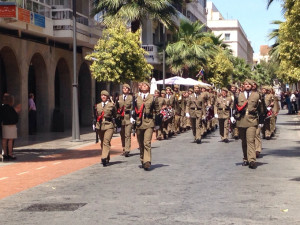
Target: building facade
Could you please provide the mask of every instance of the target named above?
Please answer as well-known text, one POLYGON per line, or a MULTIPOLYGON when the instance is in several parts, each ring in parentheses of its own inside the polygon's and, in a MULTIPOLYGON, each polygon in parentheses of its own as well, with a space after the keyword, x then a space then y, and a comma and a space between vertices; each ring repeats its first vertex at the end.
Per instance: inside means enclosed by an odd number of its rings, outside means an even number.
POLYGON ((232 51, 234 56, 242 58, 249 64, 253 64, 253 49, 250 42, 247 37, 246 34, 238 20, 226 20, 219 11, 213 3, 214 2, 207 2, 207 25, 212 32, 216 35, 221 35, 221 37, 224 41, 224 43, 229 45, 229 47, 232 51))
POLYGON ((84 56, 92 51, 101 34, 100 28, 90 16, 90 12, 91 6, 90 1, 77 1, 77 71, 73 71, 73 52, 72 45, 73 41, 72 0, 18 0, 14 1, 0 1, 0 96, 7 92, 15 96, 15 104, 21 107, 20 119, 18 125, 19 135, 28 135, 28 93, 34 93, 37 109, 37 122, 38 132, 52 130, 54 123, 63 123, 63 129, 67 129, 71 128, 72 121, 72 95, 73 73, 75 72, 78 78, 79 88, 79 93, 80 125, 90 125, 93 113, 92 108, 95 98, 97 86, 91 75, 89 68, 89 62, 85 61, 84 56), (60 116, 60 120, 55 122, 54 111, 58 112, 60 116))

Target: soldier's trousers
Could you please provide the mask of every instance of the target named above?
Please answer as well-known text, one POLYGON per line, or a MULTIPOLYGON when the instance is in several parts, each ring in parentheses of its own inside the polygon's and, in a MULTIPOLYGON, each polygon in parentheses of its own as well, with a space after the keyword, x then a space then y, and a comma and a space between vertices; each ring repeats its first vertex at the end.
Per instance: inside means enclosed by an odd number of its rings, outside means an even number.
POLYGON ((276 117, 274 116, 273 115, 270 119, 270 128, 271 134, 275 132, 276 121, 276 117))
POLYGON ((195 138, 195 140, 201 140, 201 117, 196 117, 198 118, 190 118, 193 134, 195 138))
POLYGON ((174 122, 174 130, 175 134, 176 132, 180 132, 180 128, 181 116, 179 115, 175 115, 174 122))
POLYGON ((101 158, 104 159, 108 157, 109 155, 110 150, 111 146, 111 141, 114 131, 114 129, 112 128, 110 129, 104 130, 100 130, 99 133, 100 138, 101 142, 102 155, 101 158))
POLYGON ((263 132, 265 137, 270 137, 271 135, 271 118, 266 118, 268 119, 265 119, 263 132))
POLYGON ((229 128, 228 119, 228 118, 224 119, 219 119, 219 127, 221 138, 222 140, 227 139, 228 139, 229 128))
POLYGON ((249 162, 256 161, 255 143, 255 139, 257 127, 255 126, 256 127, 251 127, 243 128, 245 127, 240 127, 239 130, 240 137, 242 141, 242 145, 243 153, 244 160, 249 162))
POLYGON ((139 145, 140 153, 140 159, 142 163, 151 162, 151 143, 153 132, 153 128, 148 128, 146 129, 137 129, 137 137, 139 145))
POLYGON ((257 127, 256 131, 255 142, 255 151, 259 152, 260 153, 262 149, 262 145, 260 133, 261 133, 261 127, 257 127))
POLYGON ((132 124, 127 124, 129 125, 122 125, 120 134, 121 138, 122 145, 123 151, 128 152, 131 150, 131 136, 132 124))
POLYGON ((231 123, 231 129, 233 133, 232 134, 233 137, 239 137, 238 127, 237 127, 236 123, 232 124, 234 123, 231 123))

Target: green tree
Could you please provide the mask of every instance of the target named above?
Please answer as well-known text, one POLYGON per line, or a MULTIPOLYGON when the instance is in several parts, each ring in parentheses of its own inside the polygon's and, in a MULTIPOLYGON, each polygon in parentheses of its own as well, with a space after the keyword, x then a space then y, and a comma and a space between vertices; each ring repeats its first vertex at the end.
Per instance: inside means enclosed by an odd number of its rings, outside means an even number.
POLYGON ((172 17, 177 15, 176 9, 172 6, 173 0, 93 0, 93 13, 96 14, 100 12, 105 12, 103 17, 106 24, 110 24, 117 20, 121 19, 122 21, 131 22, 131 28, 132 32, 136 32, 140 27, 143 19, 155 19, 159 21, 167 27, 170 27, 173 23, 172 17))
POLYGON ((182 20, 178 31, 175 36, 175 42, 168 44, 167 49, 166 47, 167 58, 166 62, 174 73, 190 72, 190 74, 198 70, 206 64, 208 58, 216 53, 217 49, 210 38, 204 30, 204 26, 197 21, 193 23, 193 22, 182 20))
POLYGON ((135 33, 129 32, 125 25, 121 23, 118 23, 103 31, 102 39, 100 39, 95 47, 94 52, 86 56, 86 60, 94 61, 90 67, 93 76, 97 81, 122 83, 130 81, 141 81, 149 77, 153 68, 150 64, 148 64, 144 56, 147 52, 141 47, 140 34, 140 29, 135 33))
POLYGON ((232 75, 232 82, 236 83, 237 82, 241 82, 245 80, 246 78, 250 78, 251 76, 251 66, 248 64, 247 64, 245 60, 241 58, 232 56, 231 58, 231 62, 232 62, 234 67, 232 75))
POLYGON ((300 0, 286 0, 284 6, 285 10, 286 8, 285 17, 286 21, 280 24, 279 33, 279 50, 280 66, 279 71, 280 69, 280 76, 287 81, 296 81, 300 80, 300 0))

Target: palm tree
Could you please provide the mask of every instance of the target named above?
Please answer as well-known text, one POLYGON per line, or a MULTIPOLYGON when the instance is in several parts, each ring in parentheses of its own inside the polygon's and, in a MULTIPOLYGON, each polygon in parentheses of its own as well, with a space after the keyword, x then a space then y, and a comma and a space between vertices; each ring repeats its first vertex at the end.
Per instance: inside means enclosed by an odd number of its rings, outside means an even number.
MULTIPOLYGON (((275 29, 273 29, 271 33, 269 35, 269 40, 275 39, 275 43, 271 46, 270 55, 274 60, 279 62, 280 60, 279 47, 280 43, 279 36, 279 28, 275 29)), ((274 21, 270 24, 279 25, 283 23, 284 22, 277 20, 275 21, 274 21)))
POLYGON ((166 49, 167 57, 167 64, 170 65, 171 70, 175 73, 181 73, 184 71, 188 71, 194 68, 195 69, 200 66, 204 66, 208 57, 212 56, 217 51, 211 40, 209 42, 209 37, 205 31, 204 33, 204 26, 197 21, 193 23, 189 21, 182 20, 178 31, 176 35, 176 41, 173 43, 168 45, 166 49))
MULTIPOLYGON (((172 17, 177 16, 177 12, 173 6, 172 7, 173 0, 93 0, 93 14, 95 15, 101 12, 105 12, 103 18, 104 18, 104 22, 108 24, 113 23, 115 19, 120 19, 127 22, 131 22, 131 28, 132 32, 136 32, 140 27, 143 19, 149 18, 150 19, 155 19, 159 21, 167 27, 167 28, 173 25, 172 17)), ((175 2, 182 2, 182 0, 178 0, 180 1, 175 2)))

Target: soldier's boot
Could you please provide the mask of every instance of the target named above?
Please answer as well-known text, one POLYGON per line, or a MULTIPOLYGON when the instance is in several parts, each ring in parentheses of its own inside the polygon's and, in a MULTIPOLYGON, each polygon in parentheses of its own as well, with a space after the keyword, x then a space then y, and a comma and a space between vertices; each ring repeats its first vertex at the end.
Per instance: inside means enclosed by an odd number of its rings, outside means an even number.
POLYGON ((129 157, 130 156, 130 152, 129 151, 125 151, 124 155, 125 157, 129 157))
POLYGON ((105 158, 101 159, 101 160, 103 167, 106 167, 108 164, 107 158, 105 158))

